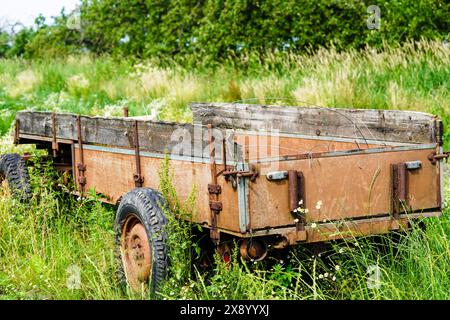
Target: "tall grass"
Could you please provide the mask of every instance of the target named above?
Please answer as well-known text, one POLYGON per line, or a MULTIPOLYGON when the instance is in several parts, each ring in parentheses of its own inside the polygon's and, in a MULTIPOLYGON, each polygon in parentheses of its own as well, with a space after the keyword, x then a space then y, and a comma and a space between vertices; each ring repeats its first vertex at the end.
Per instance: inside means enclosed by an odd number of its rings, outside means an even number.
MULTIPOLYGON (((186 105, 193 101, 226 101, 247 100, 251 102, 300 105, 304 102, 332 107, 353 108, 400 109, 429 112, 440 116, 449 126, 450 112, 450 48, 439 42, 422 41, 406 43, 400 48, 386 47, 382 50, 349 51, 338 52, 332 48, 294 55, 287 53, 268 54, 264 60, 252 56, 243 58, 239 65, 231 61, 213 70, 197 69, 186 69, 180 65, 164 68, 158 67, 150 61, 134 62, 123 60, 117 61, 108 57, 94 58, 88 55, 57 59, 32 61, 17 60, 0 60, 0 133, 5 133, 9 127, 15 111, 27 108, 42 110, 58 110, 89 114, 121 115, 122 106, 129 106, 132 115, 150 115, 166 120, 189 121, 192 116, 186 105)), ((449 138, 448 130, 445 138, 449 138)))
MULTIPOLYGON (((446 211, 442 217, 425 219, 426 229, 415 226, 411 232, 373 238, 369 237, 335 242, 319 250, 301 245, 293 248, 290 252, 271 257, 265 262, 252 263, 239 261, 236 249, 231 264, 224 263, 216 256, 214 268, 203 270, 195 262, 199 252, 199 245, 190 225, 179 217, 195 213, 193 197, 185 203, 178 202, 171 180, 170 168, 167 164, 161 168, 162 190, 170 201, 172 214, 168 224, 170 266, 168 279, 159 296, 164 299, 450 299, 448 268, 450 261, 450 249, 448 237, 450 233, 449 203, 450 185, 446 180, 446 211)), ((146 298, 146 295, 130 295, 119 287, 116 275, 117 260, 114 255, 114 235, 113 230, 114 208, 100 203, 94 195, 82 200, 63 194, 66 188, 54 173, 49 165, 36 163, 31 170, 33 197, 30 204, 21 204, 7 194, 7 188, 0 188, 0 299, 115 299, 146 298), (79 286, 71 286, 74 269, 79 271, 79 286)))
MULTIPOLYGON (((232 101, 248 99, 252 102, 282 104, 302 104, 298 101, 336 107, 402 109, 431 112, 440 116, 448 126, 450 119, 450 49, 434 42, 407 43, 401 48, 386 48, 382 51, 349 51, 339 53, 332 49, 298 55, 280 54, 267 56, 264 62, 250 56, 238 66, 230 62, 214 70, 185 70, 181 65, 162 69, 149 62, 134 63, 104 57, 95 59, 89 56, 81 56, 41 61, 0 60, 0 136, 8 132, 16 111, 24 109, 65 111, 88 114, 121 115, 123 106, 128 106, 132 115, 148 114, 160 119, 190 121, 191 115, 186 105, 192 101, 232 101)), ((450 233, 450 183, 445 180, 446 207, 443 217, 425 219, 426 230, 416 227, 411 232, 392 237, 353 239, 333 243, 321 252, 301 245, 284 256, 261 263, 243 263, 235 256, 230 265, 217 260, 214 269, 204 271, 194 264, 199 248, 188 223, 181 219, 169 219, 169 247, 171 259, 169 278, 161 293, 162 298, 171 299, 450 299, 450 278, 448 274, 450 263, 449 237, 450 233)), ((54 184, 58 179, 48 165, 36 164, 31 173, 34 194, 30 204, 21 204, 7 194, 7 188, 0 188, 0 299, 121 299, 136 298, 119 289, 117 282, 113 227, 115 208, 103 205, 93 196, 83 201, 66 195, 63 183, 54 184), (70 286, 75 271, 80 270, 80 286, 70 286)), ((171 185, 170 169, 166 164, 161 171, 162 189, 171 201, 172 211, 178 216, 195 214, 192 197, 185 203, 179 203, 171 185)), ((1 138, 0 154, 10 152, 38 152, 28 147, 13 147, 10 138, 1 138)), ((445 145, 449 146, 450 136, 447 129, 445 145)))

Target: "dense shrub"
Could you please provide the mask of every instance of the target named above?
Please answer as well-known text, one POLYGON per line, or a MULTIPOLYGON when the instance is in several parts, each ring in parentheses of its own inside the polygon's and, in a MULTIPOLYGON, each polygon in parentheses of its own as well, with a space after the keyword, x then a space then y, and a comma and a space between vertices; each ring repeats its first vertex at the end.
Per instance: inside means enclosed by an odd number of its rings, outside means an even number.
MULTIPOLYGON (((328 0, 309 1, 299 0, 180 0, 176 1, 162 0, 82 0, 81 6, 74 15, 80 15, 80 27, 75 29, 67 26, 69 16, 63 11, 53 24, 37 23, 37 32, 25 31, 16 37, 10 53, 34 57, 63 54, 76 51, 90 51, 97 54, 108 53, 120 56, 130 56, 157 60, 209 65, 233 57, 259 56, 263 53, 278 51, 301 52, 305 50, 331 45, 339 50, 351 48, 380 47, 386 43, 393 45, 409 40, 432 39, 441 41, 448 39, 450 28, 450 2, 442 0, 379 0, 375 2, 367 0, 354 1, 328 0), (366 22, 376 22, 373 12, 368 12, 369 6, 375 4, 380 8, 379 28, 369 29, 366 22)), ((2 54, 2 42, 0 37, 0 57, 2 54)))
POLYGON ((362 48, 368 45, 378 47, 385 42, 393 44, 408 40, 418 40, 423 37, 431 39, 446 39, 450 30, 450 5, 447 1, 421 0, 423 1, 397 0, 392 1, 382 0, 376 2, 380 9, 380 29, 369 30, 367 22, 373 14, 366 11, 373 1, 336 1, 322 0, 318 1, 274 0, 270 1, 250 0, 185 0, 175 1, 159 0, 155 1, 135 0, 128 1, 108 0, 93 0, 83 2, 81 15, 83 26, 83 43, 91 50, 97 53, 105 52, 150 58, 209 63, 222 60, 232 56, 259 55, 268 51, 302 51, 306 48, 333 45, 338 49, 355 48, 362 48))

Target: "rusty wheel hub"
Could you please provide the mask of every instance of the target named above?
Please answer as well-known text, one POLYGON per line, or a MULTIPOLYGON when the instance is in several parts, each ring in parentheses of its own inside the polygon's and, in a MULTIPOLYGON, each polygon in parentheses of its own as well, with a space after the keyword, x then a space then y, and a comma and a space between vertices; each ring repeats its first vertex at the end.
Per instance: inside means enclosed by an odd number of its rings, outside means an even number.
POLYGON ((151 273, 151 262, 152 256, 151 247, 150 247, 147 234, 143 225, 135 216, 128 218, 124 225, 122 236, 122 258, 126 277, 128 282, 133 290, 141 290, 149 281, 151 273))

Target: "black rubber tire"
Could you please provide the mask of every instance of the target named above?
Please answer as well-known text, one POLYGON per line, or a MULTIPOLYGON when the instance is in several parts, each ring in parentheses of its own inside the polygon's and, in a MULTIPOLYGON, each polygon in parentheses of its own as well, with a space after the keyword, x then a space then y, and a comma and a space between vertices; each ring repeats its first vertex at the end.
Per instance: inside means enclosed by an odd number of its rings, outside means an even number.
POLYGON ((119 280, 122 287, 127 287, 127 281, 122 261, 121 250, 121 237, 125 221, 129 215, 133 215, 139 219, 144 226, 152 253, 151 266, 151 273, 148 286, 150 298, 157 298, 157 294, 166 277, 168 268, 167 245, 167 236, 165 228, 167 224, 167 219, 164 213, 166 202, 162 195, 157 191, 147 188, 136 188, 124 195, 121 200, 116 216, 115 227, 117 255, 119 264, 118 269, 119 280))
POLYGON ((20 155, 16 154, 8 154, 0 156, 0 181, 4 179, 8 182, 8 185, 13 195, 14 196, 23 201, 28 201, 31 197, 31 190, 30 179, 28 171, 26 164, 24 160, 20 155))

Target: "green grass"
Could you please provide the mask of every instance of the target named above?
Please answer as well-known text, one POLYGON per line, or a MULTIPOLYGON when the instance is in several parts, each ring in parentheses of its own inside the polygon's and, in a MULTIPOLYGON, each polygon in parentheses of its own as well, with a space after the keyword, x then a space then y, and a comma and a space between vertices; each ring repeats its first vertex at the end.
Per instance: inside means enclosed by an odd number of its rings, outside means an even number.
MULTIPOLYGON (((123 106, 129 106, 132 115, 152 114, 163 120, 190 121, 191 114, 187 106, 191 101, 214 102, 245 100, 251 102, 299 105, 307 103, 331 107, 416 110, 436 114, 444 120, 447 128, 450 124, 450 49, 441 43, 424 41, 416 43, 407 43, 401 48, 386 48, 377 52, 369 49, 361 52, 352 50, 339 53, 332 49, 319 51, 312 55, 307 53, 299 55, 281 53, 268 55, 263 62, 253 57, 246 58, 238 65, 231 61, 213 70, 205 69, 187 70, 178 64, 168 68, 160 68, 148 61, 137 63, 125 60, 118 61, 108 57, 94 58, 86 55, 51 60, 45 59, 34 61, 18 60, 0 60, 0 134, 4 134, 9 128, 15 112, 22 109, 55 110, 88 114, 121 115, 123 106)), ((446 130, 446 141, 450 141, 450 133, 446 130)))
MULTIPOLYGON (((0 136, 8 133, 16 111, 25 109, 52 110, 104 115, 121 115, 123 106, 129 106, 132 115, 153 114, 159 119, 189 121, 191 116, 186 104, 192 101, 232 101, 255 98, 252 102, 283 104, 302 104, 296 100, 327 106, 343 107, 416 110, 438 114, 448 126, 450 119, 450 57, 448 49, 437 43, 421 42, 398 49, 386 48, 382 53, 324 50, 312 55, 288 55, 268 56, 265 62, 244 61, 244 67, 227 64, 215 70, 185 70, 179 65, 165 70, 146 62, 134 65, 128 61, 116 61, 107 57, 95 59, 85 56, 40 61, 0 60, 0 136)), ((300 245, 281 260, 271 260, 267 263, 243 264, 236 262, 226 266, 218 260, 215 269, 202 273, 190 263, 196 255, 190 249, 197 247, 187 223, 177 219, 170 219, 170 254, 172 262, 169 279, 161 294, 166 299, 450 299, 450 278, 448 274, 450 259, 449 237, 450 233, 450 183, 445 180, 446 208, 443 217, 425 219, 426 231, 418 227, 394 240, 390 237, 355 239, 333 244, 320 257, 300 245), (371 290, 367 284, 370 268, 379 267, 381 286, 371 290)), ((103 205, 94 197, 84 200, 69 197, 53 187, 54 173, 45 165, 37 165, 31 172, 34 196, 30 204, 21 204, 9 196, 5 188, 0 188, 0 299, 114 299, 147 298, 123 292, 117 285, 113 227, 115 208, 103 205), (80 268, 80 289, 71 289, 66 284, 71 278, 73 268, 80 268)), ((177 203, 166 166, 162 171, 162 188, 172 201, 173 210, 179 214, 193 214, 192 199, 186 203, 177 203)), ((0 152, 37 152, 29 147, 14 147, 9 137, 0 140, 0 152)), ((450 138, 448 129, 445 137, 447 150, 450 138)))
MULTIPOLYGON (((265 263, 241 263, 235 254, 232 264, 227 265, 216 259, 217 267, 208 271, 200 271, 193 263, 198 246, 187 222, 170 216, 168 229, 171 264, 169 277, 160 295, 165 299, 450 299, 448 271, 450 260, 449 236, 450 232, 449 203, 450 186, 446 181, 447 208, 442 217, 425 219, 426 231, 416 226, 411 232, 399 235, 399 240, 387 235, 376 239, 368 237, 332 243, 325 252, 315 253, 303 246, 294 247, 286 257, 279 259, 271 258, 265 263), (368 287, 370 268, 380 268, 380 288, 368 287)), ((1 189, 0 200, 0 299, 127 299, 146 298, 146 294, 132 295, 120 289, 117 282, 113 232, 114 208, 101 204, 93 195, 82 201, 64 194, 65 188, 54 174, 49 165, 36 164, 31 170, 33 189, 33 198, 30 204, 19 203, 8 195, 6 188, 1 189), (71 281, 71 268, 80 268, 80 288, 72 288, 66 284, 71 281), (60 185, 56 190, 53 181, 58 181, 60 185)), ((179 203, 171 183, 170 168, 166 166, 161 169, 162 191, 171 200, 172 210, 179 215, 192 214, 194 210, 192 197, 185 203, 179 203)))

